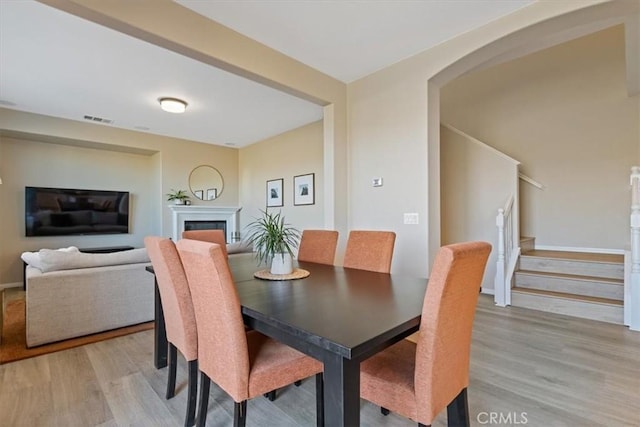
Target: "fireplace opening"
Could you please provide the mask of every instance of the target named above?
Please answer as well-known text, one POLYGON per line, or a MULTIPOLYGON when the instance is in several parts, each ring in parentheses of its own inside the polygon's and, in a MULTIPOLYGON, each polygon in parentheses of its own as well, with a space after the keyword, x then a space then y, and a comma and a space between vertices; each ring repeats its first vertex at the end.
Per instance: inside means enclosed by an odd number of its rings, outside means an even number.
POLYGON ((224 220, 200 220, 196 221, 190 220, 186 220, 184 223, 184 231, 197 230, 207 230, 218 229, 222 230, 227 237, 227 222, 224 220))

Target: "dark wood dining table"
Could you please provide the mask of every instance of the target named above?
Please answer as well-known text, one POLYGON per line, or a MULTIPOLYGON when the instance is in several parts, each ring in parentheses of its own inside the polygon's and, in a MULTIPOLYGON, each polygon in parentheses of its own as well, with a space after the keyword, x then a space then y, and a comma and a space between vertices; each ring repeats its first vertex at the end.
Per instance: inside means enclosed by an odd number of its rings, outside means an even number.
MULTIPOLYGON (((360 417, 360 362, 418 330, 427 282, 427 278, 414 278, 298 261, 296 267, 310 271, 309 277, 297 280, 269 281, 254 278, 254 273, 260 269, 251 253, 230 256, 229 262, 241 303, 245 323, 252 328, 323 362, 324 366, 324 420, 326 426, 358 426, 360 417)), ((156 301, 154 362, 157 369, 166 366, 167 344, 162 310, 156 285, 156 301)))

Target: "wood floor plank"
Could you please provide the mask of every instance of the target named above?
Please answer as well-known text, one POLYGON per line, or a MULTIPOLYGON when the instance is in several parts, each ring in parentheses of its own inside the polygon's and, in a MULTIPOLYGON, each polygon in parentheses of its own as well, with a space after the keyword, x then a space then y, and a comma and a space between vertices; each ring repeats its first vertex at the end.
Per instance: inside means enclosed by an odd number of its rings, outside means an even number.
POLYGON ((52 425, 48 416, 53 413, 52 390, 49 382, 38 386, 28 387, 23 387, 13 391, 0 391, 0 410, 2 425, 13 426, 41 426, 52 425))
MULTIPOLYGON (((488 425, 487 418, 493 413, 511 421, 500 425, 557 426, 561 427, 588 426, 640 426, 640 334, 622 326, 514 307, 495 307, 491 298, 483 295, 480 299, 474 324, 468 396, 472 426, 488 425)), ((178 394, 171 400, 164 399, 167 369, 155 370, 152 361, 153 330, 139 333, 44 356, 0 365, 0 425, 15 426, 182 426, 186 407, 186 363, 182 357, 178 362, 178 394), (83 395, 88 399, 84 404, 78 403, 83 395)), ((247 425, 251 427, 276 426, 315 426, 315 379, 306 379, 300 387, 289 386, 280 391, 275 402, 259 397, 249 402, 247 425)), ((207 427, 232 426, 233 401, 212 383, 207 420, 207 427)), ((361 401, 361 426, 393 427, 416 426, 413 422, 393 413, 384 417, 375 405, 361 401)), ((445 410, 433 423, 433 427, 447 426, 445 410)))
POLYGON ((183 419, 179 415, 171 412, 152 389, 140 373, 135 373, 101 384, 107 401, 119 426, 161 427, 182 425, 183 419))
POLYGON ((56 419, 55 425, 93 425, 100 424, 112 419, 113 417, 99 383, 92 365, 84 348, 73 348, 64 353, 53 353, 49 359, 52 386, 57 391, 53 395, 53 409, 56 419), (73 371, 73 375, 68 374, 73 371))
POLYGON ((33 358, 0 365, 0 393, 5 392, 9 392, 19 390, 23 388, 30 388, 40 386, 46 386, 50 381, 50 373, 48 359, 44 358, 33 358))

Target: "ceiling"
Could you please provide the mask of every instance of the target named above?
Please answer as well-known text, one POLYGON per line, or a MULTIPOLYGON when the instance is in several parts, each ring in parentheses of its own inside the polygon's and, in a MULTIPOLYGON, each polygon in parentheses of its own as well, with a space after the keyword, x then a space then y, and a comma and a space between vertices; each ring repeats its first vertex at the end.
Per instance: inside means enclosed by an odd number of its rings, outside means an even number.
MULTIPOLYGON (((0 107, 82 121, 89 115, 93 123, 214 144, 241 147, 321 119, 322 107, 101 26, 31 0, 13 1, 0 0, 0 107), (165 96, 181 98, 189 103, 186 113, 181 115, 167 113, 159 109, 158 98, 165 96)), ((534 0, 469 0, 323 1, 319 0, 301 1, 262 0, 258 1, 212 1, 176 0, 180 4, 346 83, 355 80, 530 4, 534 0)))

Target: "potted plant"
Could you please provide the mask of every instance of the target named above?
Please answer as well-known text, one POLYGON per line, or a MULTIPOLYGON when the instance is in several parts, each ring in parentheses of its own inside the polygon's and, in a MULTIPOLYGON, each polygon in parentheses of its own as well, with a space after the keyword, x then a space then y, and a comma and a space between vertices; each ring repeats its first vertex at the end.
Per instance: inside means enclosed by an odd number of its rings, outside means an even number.
POLYGON ((293 254, 293 249, 298 247, 300 236, 300 232, 296 229, 285 222, 285 218, 279 213, 270 213, 266 211, 262 211, 262 216, 246 226, 247 231, 246 242, 254 247, 256 252, 256 258, 260 263, 264 263, 271 266, 270 270, 271 274, 290 274, 293 270, 292 262, 293 254))
POLYGON ((186 192, 185 190, 177 190, 171 189, 171 190, 167 195, 167 201, 174 201, 175 204, 184 204, 185 201, 189 199, 189 197, 186 192))

